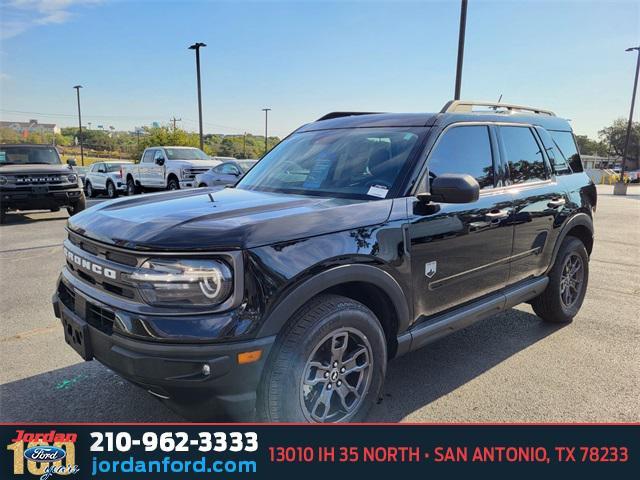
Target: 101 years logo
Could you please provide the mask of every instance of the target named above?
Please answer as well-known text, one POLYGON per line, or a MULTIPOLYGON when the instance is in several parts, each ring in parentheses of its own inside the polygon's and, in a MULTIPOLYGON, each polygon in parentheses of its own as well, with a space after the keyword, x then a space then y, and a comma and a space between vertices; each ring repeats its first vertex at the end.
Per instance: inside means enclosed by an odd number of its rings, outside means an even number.
POLYGON ((25 475, 25 462, 27 472, 33 475, 39 476, 41 480, 47 480, 55 474, 60 475, 68 475, 75 474, 80 470, 75 461, 75 443, 78 434, 72 433, 62 433, 55 431, 31 433, 24 430, 17 430, 15 438, 11 439, 11 443, 7 446, 7 450, 13 451, 13 475, 25 475))

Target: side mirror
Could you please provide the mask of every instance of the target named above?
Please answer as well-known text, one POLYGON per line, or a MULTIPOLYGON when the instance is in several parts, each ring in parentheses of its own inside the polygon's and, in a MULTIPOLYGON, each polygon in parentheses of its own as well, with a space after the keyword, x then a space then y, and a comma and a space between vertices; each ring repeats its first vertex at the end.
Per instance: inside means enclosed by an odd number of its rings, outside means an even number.
POLYGON ((155 163, 159 166, 163 166, 165 162, 166 161, 162 158, 159 158, 155 160, 155 163))
MULTIPOLYGON (((433 179, 428 196, 430 201, 446 203, 471 203, 478 200, 480 191, 480 187, 476 179, 467 174, 442 174, 433 179)), ((417 197, 422 201, 425 194, 421 194, 417 197)))
POLYGON ((77 164, 76 159, 74 158, 69 158, 66 163, 70 166, 75 167, 77 164))

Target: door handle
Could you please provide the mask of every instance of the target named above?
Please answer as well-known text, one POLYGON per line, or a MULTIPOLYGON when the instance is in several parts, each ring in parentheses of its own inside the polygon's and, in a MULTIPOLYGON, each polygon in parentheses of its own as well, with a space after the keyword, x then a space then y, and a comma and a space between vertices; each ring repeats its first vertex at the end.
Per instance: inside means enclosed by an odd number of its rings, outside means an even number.
POLYGON ((559 197, 561 198, 555 198, 548 202, 547 206, 550 208, 556 208, 565 205, 566 201, 565 198, 559 197))
POLYGON ((510 215, 510 213, 509 209, 502 209, 500 210, 496 209, 489 212, 488 211, 485 215, 486 218, 492 221, 494 221, 506 218, 510 215))

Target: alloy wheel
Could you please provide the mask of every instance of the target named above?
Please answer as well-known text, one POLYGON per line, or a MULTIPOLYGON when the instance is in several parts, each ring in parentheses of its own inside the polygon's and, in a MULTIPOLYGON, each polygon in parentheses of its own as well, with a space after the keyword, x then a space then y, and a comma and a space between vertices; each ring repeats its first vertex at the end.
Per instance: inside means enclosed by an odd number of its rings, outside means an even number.
POLYGON ((584 267, 582 257, 576 253, 571 253, 566 259, 562 269, 560 281, 560 297, 563 305, 567 308, 572 307, 580 297, 582 292, 584 276, 584 267))
POLYGON ((355 328, 341 328, 324 337, 316 346, 307 360, 300 386, 300 399, 303 412, 307 420, 320 423, 346 421, 356 413, 366 394, 373 374, 373 357, 370 343, 364 334, 355 328))

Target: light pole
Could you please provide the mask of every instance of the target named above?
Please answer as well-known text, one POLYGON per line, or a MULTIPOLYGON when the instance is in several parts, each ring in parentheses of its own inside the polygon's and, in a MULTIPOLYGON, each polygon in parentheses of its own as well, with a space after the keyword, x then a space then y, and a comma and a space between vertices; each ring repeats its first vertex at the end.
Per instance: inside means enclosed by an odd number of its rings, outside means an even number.
POLYGON ((621 163, 620 176, 620 180, 614 187, 614 195, 626 195, 627 189, 627 185, 624 181, 624 177, 625 167, 631 133, 633 120, 633 115, 639 75, 640 71, 640 46, 635 47, 626 48, 626 52, 637 51, 637 56, 635 76, 630 110, 623 152, 623 157, 621 163))
POLYGON ((244 132, 243 139, 243 156, 246 160, 247 157, 246 150, 246 140, 247 132, 244 132))
POLYGON ((80 88, 84 88, 80 85, 77 85, 72 88, 76 89, 77 95, 78 116, 79 122, 79 139, 80 145, 81 161, 81 165, 84 166, 83 142, 81 114, 80 97, 79 92, 80 88))
POLYGON ((467 6, 467 0, 461 0, 460 24, 459 29, 459 36, 457 60, 454 100, 459 100, 460 98, 462 74, 463 61, 466 26, 467 6))
POLYGON ((198 42, 188 47, 190 49, 195 50, 196 58, 197 84, 198 105, 199 115, 199 135, 200 149, 203 150, 203 134, 202 113, 201 90, 200 62, 199 51, 201 47, 206 47, 206 44, 198 42))
POLYGON ((272 109, 268 108, 264 108, 261 110, 265 112, 265 148, 264 153, 266 156, 266 154, 268 150, 268 112, 272 109))

